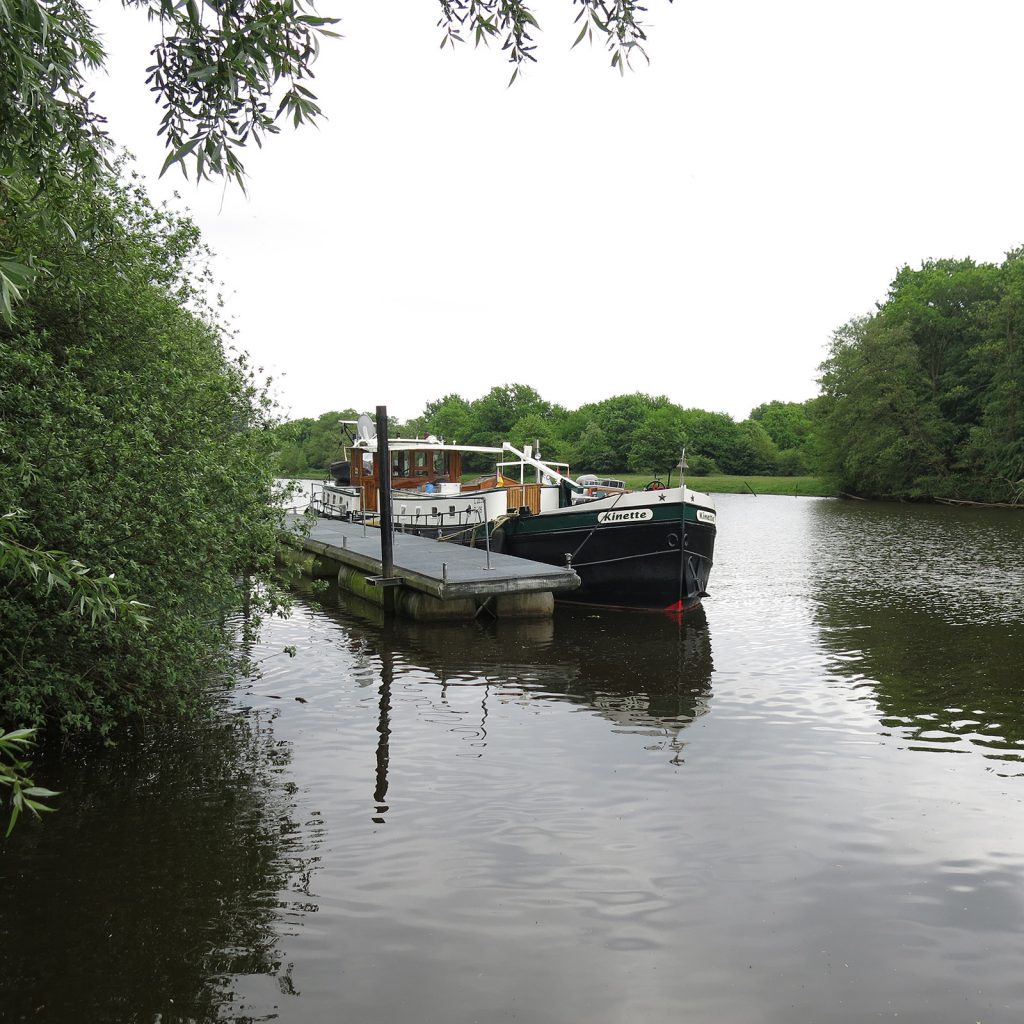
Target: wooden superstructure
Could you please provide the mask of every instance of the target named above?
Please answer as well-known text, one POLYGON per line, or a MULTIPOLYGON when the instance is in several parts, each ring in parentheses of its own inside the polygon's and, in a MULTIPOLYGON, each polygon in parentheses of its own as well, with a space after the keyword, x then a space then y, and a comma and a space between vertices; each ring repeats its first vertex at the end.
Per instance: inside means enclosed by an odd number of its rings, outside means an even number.
MULTIPOLYGON (((413 491, 429 493, 449 493, 455 489, 464 494, 499 489, 505 491, 507 511, 517 511, 525 508, 535 515, 542 511, 542 485, 538 482, 527 482, 502 475, 500 467, 495 473, 462 483, 462 450, 449 446, 434 446, 425 441, 418 442, 424 447, 415 447, 416 441, 400 440, 389 450, 392 493, 413 491)), ((349 452, 350 486, 360 490, 362 510, 368 513, 378 512, 378 498, 380 483, 380 453, 369 448, 354 445, 349 452)), ((477 449, 477 451, 503 454, 503 449, 477 449)))
MULTIPOLYGON (((462 453, 451 449, 403 448, 389 452, 392 491, 439 489, 441 484, 460 483, 462 471, 462 453)), ((350 474, 351 486, 359 488, 362 495, 362 508, 368 512, 378 512, 378 491, 380 484, 380 453, 354 447, 350 451, 350 474)))

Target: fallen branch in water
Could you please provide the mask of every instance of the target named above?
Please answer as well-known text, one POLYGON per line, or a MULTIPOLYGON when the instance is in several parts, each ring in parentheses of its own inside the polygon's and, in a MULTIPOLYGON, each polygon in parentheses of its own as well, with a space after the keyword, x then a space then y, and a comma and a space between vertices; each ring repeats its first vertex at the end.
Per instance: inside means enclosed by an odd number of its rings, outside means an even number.
POLYGON ((939 498, 933 499, 939 503, 951 505, 959 505, 990 508, 1007 508, 1011 509, 1024 510, 1024 505, 1016 502, 1012 503, 1006 503, 998 502, 994 503, 980 502, 963 499, 939 498))

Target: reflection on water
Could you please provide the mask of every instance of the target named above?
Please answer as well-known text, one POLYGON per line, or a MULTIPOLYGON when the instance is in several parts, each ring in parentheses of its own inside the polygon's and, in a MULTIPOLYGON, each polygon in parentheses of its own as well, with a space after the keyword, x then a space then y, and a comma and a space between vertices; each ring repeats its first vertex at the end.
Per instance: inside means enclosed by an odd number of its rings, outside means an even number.
POLYGON ((713 669, 709 630, 704 611, 699 609, 684 619, 645 614, 589 614, 562 610, 554 620, 520 623, 495 622, 477 628, 468 644, 465 629, 395 623, 383 641, 418 659, 435 674, 443 695, 449 685, 497 687, 504 698, 564 699, 611 721, 620 731, 664 739, 665 745, 677 753, 682 748, 681 730, 708 707, 713 669))
POLYGON ((812 576, 822 642, 832 654, 831 667, 854 683, 871 688, 878 702, 884 726, 913 744, 914 749, 966 753, 973 747, 991 761, 1000 761, 999 772, 1024 770, 1013 765, 1024 760, 1024 703, 1021 698, 1024 633, 1024 515, 1007 512, 829 502, 814 506, 813 543, 820 556, 812 576))
POLYGON ((880 607, 931 615, 949 625, 997 624, 1019 626, 1024 619, 1024 516, 1014 511, 830 501, 811 504, 814 552, 818 560, 815 584, 826 592, 831 602, 848 607, 880 607))
POLYGON ((332 621, 348 640, 361 667, 372 669, 378 709, 373 799, 376 824, 386 822, 394 682, 414 677, 429 685, 420 689, 415 707, 427 722, 442 722, 479 758, 488 746, 488 719, 492 704, 564 701, 607 720, 618 733, 645 737, 645 749, 666 751, 672 763, 679 763, 684 745, 683 729, 708 707, 712 666, 708 621, 701 609, 683 619, 653 615, 559 613, 554 620, 423 625, 401 620, 386 623, 380 610, 333 588, 312 615, 332 621))
MULTIPOLYGON (((246 978, 261 978, 272 984, 278 998, 293 991, 292 966, 280 951, 281 938, 313 909, 309 896, 322 823, 314 817, 298 821, 294 782, 288 781, 289 745, 274 736, 273 713, 246 713, 222 704, 211 722, 156 738, 144 736, 114 752, 95 751, 74 763, 43 760, 47 782, 62 791, 58 813, 15 833, 0 853, 0 1020, 213 1020, 234 1003, 236 986, 246 978)), ((267 1019, 240 1012, 233 1020, 267 1019)))
POLYGON ((685 618, 571 611, 544 623, 384 624, 377 612, 340 595, 300 596, 292 619, 268 623, 259 677, 242 681, 208 725, 106 754, 39 766, 66 795, 42 828, 28 821, 0 851, 0 1020, 145 1022, 226 1021, 541 1024, 857 1023, 890 1017, 919 1024, 1017 1024, 1024 995, 1024 830, 1018 772, 1024 726, 1018 693, 1024 653, 1024 518, 823 501, 722 496, 713 594, 705 611, 685 618))

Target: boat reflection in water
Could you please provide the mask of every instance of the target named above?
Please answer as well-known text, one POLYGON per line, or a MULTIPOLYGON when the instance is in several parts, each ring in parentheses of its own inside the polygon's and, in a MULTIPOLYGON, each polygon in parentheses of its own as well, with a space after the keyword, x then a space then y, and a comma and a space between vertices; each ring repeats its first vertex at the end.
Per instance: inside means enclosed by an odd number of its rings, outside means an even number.
POLYGON ((432 677, 438 682, 437 704, 446 702, 456 687, 460 688, 460 706, 465 707, 468 687, 479 693, 477 721, 460 721, 468 741, 482 749, 486 745, 489 701, 567 701, 612 723, 616 732, 641 736, 647 749, 665 749, 673 762, 681 761, 684 728, 709 709, 713 667, 710 634, 702 608, 683 617, 625 613, 591 614, 560 610, 553 620, 465 625, 420 624, 399 620, 385 623, 378 608, 339 594, 345 610, 362 618, 360 638, 364 656, 374 650, 380 673, 377 767, 375 798, 379 815, 385 811, 393 681, 414 672, 420 683, 432 677))

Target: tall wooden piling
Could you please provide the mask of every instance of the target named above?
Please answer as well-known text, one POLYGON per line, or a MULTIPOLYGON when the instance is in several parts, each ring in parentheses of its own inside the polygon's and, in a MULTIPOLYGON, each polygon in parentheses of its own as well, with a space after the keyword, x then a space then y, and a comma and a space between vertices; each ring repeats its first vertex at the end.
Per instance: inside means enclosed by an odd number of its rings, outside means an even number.
POLYGON ((388 420, 386 406, 379 404, 376 408, 376 427, 379 491, 379 516, 381 543, 381 574, 384 580, 383 607, 386 615, 394 613, 395 599, 394 591, 390 583, 394 576, 393 539, 393 520, 391 474, 391 461, 389 447, 388 420))

